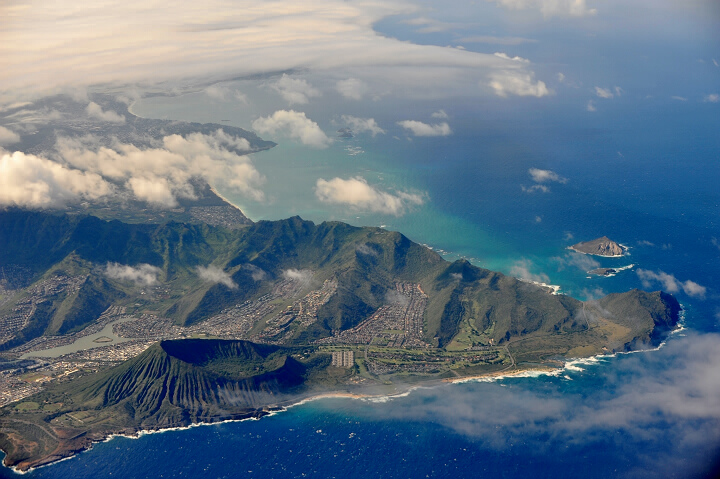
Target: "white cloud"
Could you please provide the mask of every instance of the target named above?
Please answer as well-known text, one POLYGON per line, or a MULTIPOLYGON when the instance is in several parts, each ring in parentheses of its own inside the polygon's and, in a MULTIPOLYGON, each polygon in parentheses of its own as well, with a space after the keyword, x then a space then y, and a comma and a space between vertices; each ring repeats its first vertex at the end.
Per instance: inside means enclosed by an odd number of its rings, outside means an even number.
POLYGON ((688 99, 688 98, 680 96, 672 96, 671 99, 679 101, 687 101, 688 99))
POLYGON ((437 111, 433 113, 432 113, 431 117, 435 119, 448 119, 449 117, 447 113, 443 110, 441 109, 437 111))
POLYGON ((318 148, 326 148, 332 142, 315 122, 306 117, 305 113, 292 110, 278 110, 270 116, 256 119, 252 124, 253 129, 262 135, 267 134, 274 135, 279 133, 283 133, 294 139, 298 140, 303 144, 318 148))
POLYGON ((336 89, 340 94, 346 98, 354 100, 361 100, 368 90, 368 86, 361 80, 354 78, 348 78, 348 79, 336 81, 336 89))
POLYGON ((655 284, 659 284, 664 291, 671 293, 676 293, 682 290, 688 295, 693 297, 704 298, 708 289, 693 281, 689 280, 682 282, 676 279, 674 275, 666 273, 660 270, 656 272, 643 269, 637 269, 637 274, 645 288, 652 288, 655 284))
POLYGON ((535 282, 549 284, 550 280, 546 274, 542 273, 534 273, 530 271, 533 265, 529 260, 523 259, 516 262, 510 269, 510 275, 522 280, 535 282))
POLYGON ((512 57, 508 56, 506 53, 502 52, 497 52, 493 54, 497 57, 502 59, 523 63, 529 63, 529 60, 526 59, 518 56, 512 57))
POLYGON ((26 101, 21 101, 19 102, 15 101, 11 103, 10 103, 0 106, 0 112, 4 112, 17 109, 28 106, 32 105, 32 102, 26 101))
POLYGON ((558 72, 556 76, 559 83, 564 83, 566 77, 562 72, 558 72))
POLYGON ((370 132, 373 137, 379 134, 385 134, 384 130, 378 126, 375 120, 371 118, 360 118, 348 115, 343 115, 341 118, 343 123, 353 130, 354 133, 370 132))
POLYGON ((354 209, 401 216, 411 206, 424 204, 424 200, 421 195, 404 192, 397 192, 393 194, 379 190, 369 185, 362 176, 348 179, 334 178, 330 180, 318 179, 316 183, 315 192, 318 199, 323 202, 335 204, 347 205, 354 209))
POLYGON ((412 19, 402 21, 402 23, 421 27, 415 31, 421 33, 435 33, 447 31, 458 27, 458 24, 439 21, 434 19, 423 17, 417 17, 412 19))
POLYGON ((376 251, 366 244, 361 244, 356 246, 356 252, 357 252, 364 255, 373 256, 378 256, 378 254, 376 251))
POLYGON ((105 271, 106 276, 112 279, 123 281, 131 281, 140 286, 152 286, 158 282, 158 276, 161 272, 160 268, 147 264, 140 264, 135 267, 127 265, 123 265, 116 263, 107 263, 105 271))
POLYGON ((432 137, 433 136, 448 136, 452 134, 452 131, 447 122, 444 122, 437 124, 430 125, 419 121, 412 120, 398 121, 397 124, 410 131, 416 136, 432 137))
POLYGON ((15 132, 7 128, 0 126, 0 146, 10 145, 11 144, 16 143, 20 141, 20 136, 15 132))
MULTIPOLYGON (((535 168, 530 168, 528 172, 534 182, 536 183, 557 182, 562 184, 567 183, 567 179, 550 170, 543 170, 535 168)), ((536 184, 529 187, 522 185, 521 186, 522 191, 526 193, 531 194, 538 192, 547 193, 551 191, 550 187, 543 184, 536 184)))
POLYGON ((90 102, 86 108, 86 112, 89 117, 112 123, 125 123, 126 119, 124 116, 110 110, 104 112, 98 104, 94 102, 90 102))
POLYGON ((563 257, 559 257, 553 258, 559 263, 560 269, 562 269, 567 266, 575 267, 584 272, 598 268, 602 265, 598 261, 594 259, 589 255, 586 255, 572 252, 567 254, 563 257))
POLYGON ((502 97, 506 97, 509 95, 541 97, 552 94, 543 81, 535 81, 533 73, 522 70, 499 70, 491 73, 489 86, 494 90, 495 94, 502 97))
POLYGON ((395 289, 390 289, 386 292, 385 301, 386 304, 394 305, 402 307, 406 307, 410 302, 410 298, 395 289))
POLYGON ((720 94, 713 93, 715 94, 710 94, 704 97, 704 100, 705 102, 716 103, 720 102, 720 94))
POLYGON ((587 7, 586 0, 486 0, 494 2, 500 6, 514 10, 522 10, 529 9, 538 10, 547 18, 555 16, 568 16, 579 17, 597 14, 597 9, 587 7))
POLYGON ((716 237, 712 237, 711 239, 711 243, 717 248, 720 250, 720 239, 719 239, 716 237))
POLYGON ((513 46, 528 43, 537 43, 537 40, 520 37, 507 37, 485 36, 471 36, 467 37, 463 37, 456 40, 456 43, 483 43, 501 45, 509 45, 513 46))
POLYGON ((568 182, 568 179, 563 177, 559 175, 555 172, 551 170, 544 170, 536 168, 529 168, 528 173, 534 182, 539 183, 552 182, 556 182, 564 184, 568 182))
POLYGON ((586 109, 589 112, 595 112, 596 110, 595 104, 593 100, 589 100, 587 104, 586 109))
POLYGON ((614 96, 613 92, 608 89, 595 86, 595 91, 596 95, 600 98, 606 99, 610 99, 614 98, 614 96))
POLYGON ((321 97, 321 92, 315 88, 305 79, 296 79, 284 73, 281 78, 270 85, 275 90, 290 104, 308 104, 310 98, 321 97))
MULTIPOLYGON (((138 200, 147 202, 152 204, 169 207, 173 207, 177 205, 176 196, 177 192, 173 192, 172 184, 165 178, 153 176, 151 177, 133 177, 127 180, 126 185, 138 200)), ((190 197, 192 195, 178 195, 190 197)))
POLYGON ((16 152, 12 153, 2 153, 0 160, 0 205, 4 206, 13 205, 34 208, 54 208, 82 199, 88 199, 95 200, 112 192, 112 186, 95 173, 72 169, 41 157, 16 152))
POLYGON ((300 283, 304 286, 308 285, 312 279, 313 275, 312 271, 308 270, 299 270, 291 268, 283 271, 282 275, 285 279, 300 283))
POLYGON ((242 268, 247 269, 251 272, 251 276, 254 281, 261 281, 265 280, 268 276, 266 272, 260 268, 254 265, 250 264, 245 264, 242 268))
POLYGON ((125 182, 126 187, 140 200, 160 206, 171 207, 177 205, 177 198, 195 198, 195 193, 190 181, 194 178, 202 178, 212 184, 219 184, 231 188, 256 201, 264 200, 264 194, 258 187, 265 182, 261 174, 256 170, 247 156, 238 154, 237 151, 249 151, 250 146, 247 139, 232 137, 220 129, 211 134, 194 133, 186 136, 172 135, 163 138, 162 147, 141 149, 133 145, 116 142, 111 147, 97 146, 92 137, 81 139, 58 139, 57 150, 69 165, 84 171, 95 173, 117 182, 125 182))
POLYGON ((209 282, 221 284, 231 289, 235 289, 239 287, 232 279, 230 275, 221 268, 213 265, 209 265, 206 267, 198 266, 196 269, 198 276, 203 280, 209 282))
POLYGON ((215 84, 204 89, 205 94, 212 99, 224 101, 230 99, 234 99, 243 104, 248 104, 248 99, 246 95, 238 90, 233 89, 227 86, 215 84))
MULTIPOLYGON (((398 95, 443 97, 461 94, 484 94, 477 87, 478 76, 485 77, 496 68, 508 68, 502 60, 492 55, 432 45, 421 45, 378 34, 373 27, 380 20, 392 15, 413 13, 418 7, 402 0, 347 2, 343 0, 316 0, 309 2, 278 0, 272 2, 207 0, 201 4, 188 0, 178 0, 170 10, 162 3, 137 0, 106 0, 99 9, 94 1, 78 0, 68 4, 39 0, 3 10, 3 41, 0 45, 0 56, 3 60, 0 81, 4 95, 18 102, 18 93, 55 92, 70 85, 129 84, 140 82, 146 85, 183 80, 180 85, 205 85, 212 81, 278 72, 298 71, 336 81, 351 78, 367 83, 369 91, 381 90, 398 95)), ((310 98, 305 90, 297 92, 291 88, 284 90, 310 98)), ((524 70, 526 65, 516 65, 517 70, 524 70)))
POLYGON ((537 192, 548 193, 551 191, 550 188, 544 185, 537 184, 532 186, 528 187, 521 185, 521 188, 523 192, 531 194, 537 192))

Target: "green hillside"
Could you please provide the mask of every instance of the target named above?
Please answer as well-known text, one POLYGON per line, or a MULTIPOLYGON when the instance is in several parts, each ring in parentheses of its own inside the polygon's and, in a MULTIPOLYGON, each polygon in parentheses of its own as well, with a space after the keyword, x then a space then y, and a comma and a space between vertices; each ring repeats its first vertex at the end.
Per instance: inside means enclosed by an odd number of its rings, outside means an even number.
MULTIPOLYGON (((0 269, 16 275, 3 281, 13 286, 0 306, 0 323, 6 332, 0 339, 0 350, 6 359, 17 359, 28 344, 104 326, 112 318, 123 317, 131 338, 145 342, 122 362, 115 358, 112 368, 74 355, 62 360, 69 375, 61 374, 35 394, 0 409, 0 448, 8 454, 4 463, 25 469, 72 455, 111 434, 261 416, 271 408, 321 391, 395 391, 419 382, 506 372, 557 365, 562 358, 581 357, 658 345, 677 324, 680 306, 672 295, 634 290, 584 303, 546 288, 474 266, 466 261, 446 262, 436 253, 396 232, 335 222, 314 223, 295 217, 278 221, 262 221, 236 228, 191 223, 131 224, 89 216, 10 210, 0 212, 0 269), (147 348, 157 338, 185 338, 198 336, 226 338, 162 340, 147 348)), ((44 376, 31 372, 23 380, 26 384, 44 376)))
MULTIPOLYGON (((355 327, 381 308, 399 281, 420 285, 428 297, 423 319, 423 340, 441 347, 448 346, 463 328, 469 328, 496 344, 531 335, 575 333, 591 328, 582 303, 568 296, 548 294, 548 289, 471 265, 468 261, 446 262, 438 254, 396 232, 367 227, 361 228, 337 222, 314 223, 295 217, 278 221, 261 221, 240 229, 171 222, 159 225, 125 223, 94 218, 13 210, 0 213, 0 240, 5 247, 0 257, 0 266, 21 267, 33 272, 32 285, 53 275, 72 275, 81 270, 88 276, 78 291, 71 295, 61 292, 36 307, 26 326, 0 348, 8 349, 40 335, 61 334, 78 330, 92 322, 107 307, 118 302, 148 304, 143 295, 149 290, 104 274, 107 263, 135 266, 146 264, 158 269, 157 282, 168 291, 146 306, 184 326, 198 324, 224 310, 267 294, 289 270, 310 271, 315 285, 331 279, 337 282, 336 292, 317 310, 317 320, 294 332, 294 342, 309 343, 355 327), (200 280, 196 269, 211 264, 229 274, 235 287, 200 280)), ((624 304, 639 293, 625 293, 600 300, 605 310, 616 312, 620 321, 632 322, 633 340, 656 340, 655 323, 676 313, 667 303, 675 300, 667 296, 654 296, 633 302, 634 311, 624 304)))
POLYGON ((297 395, 306 391, 313 374, 330 363, 327 355, 308 357, 303 362, 292 356, 296 350, 241 341, 195 340, 177 340, 157 343, 139 356, 105 372, 84 377, 68 383, 60 383, 33 397, 33 402, 62 405, 50 413, 41 411, 19 416, 6 409, 0 412, 0 421, 3 427, 0 436, 0 445, 8 454, 5 464, 16 464, 22 467, 35 466, 85 447, 108 434, 120 432, 133 433, 139 430, 186 426, 194 423, 257 417, 267 414, 269 405, 282 403, 291 394, 297 395), (23 441, 9 440, 8 436, 24 437, 23 441))

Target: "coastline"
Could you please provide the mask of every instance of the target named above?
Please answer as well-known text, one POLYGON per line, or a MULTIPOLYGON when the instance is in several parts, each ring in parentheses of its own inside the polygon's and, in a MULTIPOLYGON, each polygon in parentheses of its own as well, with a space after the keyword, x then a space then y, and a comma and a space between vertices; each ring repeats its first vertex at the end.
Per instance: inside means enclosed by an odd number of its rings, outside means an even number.
POLYGON ((377 394, 365 394, 339 391, 335 392, 320 392, 273 405, 263 406, 244 417, 214 421, 192 423, 188 425, 154 429, 140 429, 132 433, 111 433, 101 438, 90 441, 88 445, 67 455, 36 466, 23 469, 5 464, 6 452, 2 451, 5 455, 1 465, 16 474, 23 475, 40 468, 50 466, 73 458, 92 449, 95 444, 108 442, 115 438, 139 439, 146 435, 185 430, 198 427, 257 420, 284 412, 293 407, 324 399, 342 399, 361 400, 381 403, 408 396, 414 391, 420 389, 429 389, 446 384, 460 384, 474 382, 495 382, 508 378, 537 378, 545 376, 560 377, 564 371, 580 372, 586 370, 579 365, 599 364, 605 359, 609 359, 621 355, 652 352, 662 349, 670 338, 685 330, 685 307, 680 313, 676 328, 669 332, 666 338, 654 348, 629 351, 620 351, 607 354, 601 354, 580 358, 568 358, 561 367, 546 367, 518 368, 510 371, 504 370, 478 375, 463 377, 431 380, 400 389, 393 393, 377 394))
POLYGON ((320 392, 273 405, 269 405, 256 409, 255 414, 250 414, 246 417, 213 421, 192 423, 184 426, 176 426, 154 429, 139 429, 132 433, 110 433, 101 438, 91 440, 88 445, 67 455, 27 469, 20 469, 16 466, 9 466, 5 465, 6 451, 1 465, 17 474, 26 474, 36 469, 54 465, 63 461, 69 460, 85 452, 92 450, 94 445, 110 441, 115 438, 139 439, 147 435, 186 430, 198 427, 257 420, 284 412, 291 408, 324 399, 343 399, 362 400, 374 402, 385 402, 407 396, 417 389, 427 389, 450 383, 458 383, 484 380, 491 382, 507 377, 518 376, 537 369, 529 368, 510 372, 494 372, 483 375, 452 379, 436 379, 405 387, 392 393, 376 394, 364 394, 339 391, 335 392, 320 392))
POLYGON ((240 207, 229 200, 220 193, 216 188, 216 187, 208 182, 208 185, 211 191, 222 200, 230 206, 231 206, 236 209, 240 212, 245 216, 247 217, 247 216, 244 211, 240 207))

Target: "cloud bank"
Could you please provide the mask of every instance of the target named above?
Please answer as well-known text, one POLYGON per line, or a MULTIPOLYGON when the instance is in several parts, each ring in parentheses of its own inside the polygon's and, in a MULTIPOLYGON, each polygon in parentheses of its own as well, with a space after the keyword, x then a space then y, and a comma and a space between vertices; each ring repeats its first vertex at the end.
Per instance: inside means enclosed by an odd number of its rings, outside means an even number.
POLYGON ((0 146, 4 146, 19 142, 21 137, 15 132, 7 128, 0 126, 0 146))
POLYGON ((586 0, 487 0, 511 10, 524 10, 529 9, 538 10, 547 18, 557 16, 582 17, 596 14, 597 10, 593 8, 588 8, 586 0))
POLYGON ((270 85, 276 91, 290 104, 305 104, 309 103, 310 99, 322 96, 321 92, 310 84, 304 79, 296 79, 284 73, 280 79, 270 85))
POLYGON ((41 157, 17 152, 13 153, 2 153, 0 160, 0 206, 18 206, 32 208, 56 208, 82 199, 95 200, 109 194, 113 191, 113 187, 98 174, 91 172, 72 169, 41 157))
MULTIPOLYGON (((0 57, 4 61, 0 73, 0 92, 17 102, 17 93, 51 93, 73 86, 108 84, 157 83, 178 81, 203 83, 277 72, 304 71, 334 79, 339 92, 347 98, 358 99, 377 91, 392 92, 401 95, 444 96, 456 94, 459 89, 478 95, 477 83, 487 84, 488 75, 497 69, 504 69, 506 79, 517 73, 517 78, 533 77, 526 65, 512 64, 492 55, 461 50, 457 48, 415 44, 376 34, 372 26, 390 15, 411 14, 418 8, 401 0, 347 2, 340 0, 317 0, 302 2, 275 0, 270 2, 209 0, 201 5, 189 0, 178 0, 170 10, 164 4, 134 0, 107 0, 100 8, 89 0, 79 0, 68 4, 39 0, 4 8, 0 57)), ((289 103, 303 104, 318 92, 308 83, 286 77, 274 86, 289 103)), ((517 91, 527 95, 527 88, 503 88, 504 95, 517 91)), ((545 6, 543 11, 552 12, 562 10, 545 6)), ((569 12, 580 12, 582 8, 574 7, 569 12)))
POLYGON ((86 112, 89 117, 100 120, 106 122, 123 124, 126 120, 125 116, 119 114, 111 110, 105 111, 102 110, 101 106, 94 102, 90 102, 86 108, 86 112))
POLYGON ((344 98, 360 101, 368 91, 368 87, 366 83, 356 78, 349 78, 344 80, 339 80, 336 84, 336 89, 344 98))
POLYGON ((87 137, 80 139, 58 139, 57 151, 69 166, 85 172, 96 174, 113 181, 123 183, 136 199, 162 207, 176 206, 178 198, 194 198, 195 194, 191 182, 192 178, 202 178, 213 184, 221 184, 229 187, 256 201, 264 200, 264 194, 259 188, 265 181, 247 156, 237 154, 235 150, 249 150, 250 146, 246 139, 229 136, 221 129, 210 135, 195 133, 186 136, 172 135, 163 137, 161 147, 142 149, 130 144, 115 142, 111 147, 99 146, 95 138, 87 137))
POLYGON ((346 179, 336 177, 330 180, 318 179, 316 183, 315 192, 318 199, 323 202, 327 203, 345 205, 355 210, 366 211, 400 216, 406 212, 408 208, 423 204, 424 200, 421 195, 404 192, 388 193, 369 185, 363 177, 357 177, 346 179))

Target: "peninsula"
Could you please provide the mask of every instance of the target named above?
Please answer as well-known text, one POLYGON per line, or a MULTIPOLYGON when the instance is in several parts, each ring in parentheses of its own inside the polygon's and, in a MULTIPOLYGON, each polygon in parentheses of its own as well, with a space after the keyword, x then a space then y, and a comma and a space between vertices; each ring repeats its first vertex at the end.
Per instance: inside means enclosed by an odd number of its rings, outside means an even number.
POLYGON ((333 222, 315 224, 297 217, 278 221, 247 222, 231 227, 192 223, 134 224, 88 216, 11 210, 0 213, 0 267, 16 274, 6 283, 0 308, 0 365, 5 371, 0 388, 0 448, 7 453, 3 463, 22 471, 68 457, 112 435, 261 416, 304 398, 324 394, 394 394, 414 384, 561 366, 564 359, 657 346, 677 324, 680 306, 670 294, 634 290, 586 303, 460 260, 451 263, 397 232, 333 222), (121 342, 77 341, 110 326, 121 342), (33 354, 66 345, 67 354, 33 361, 33 354))

